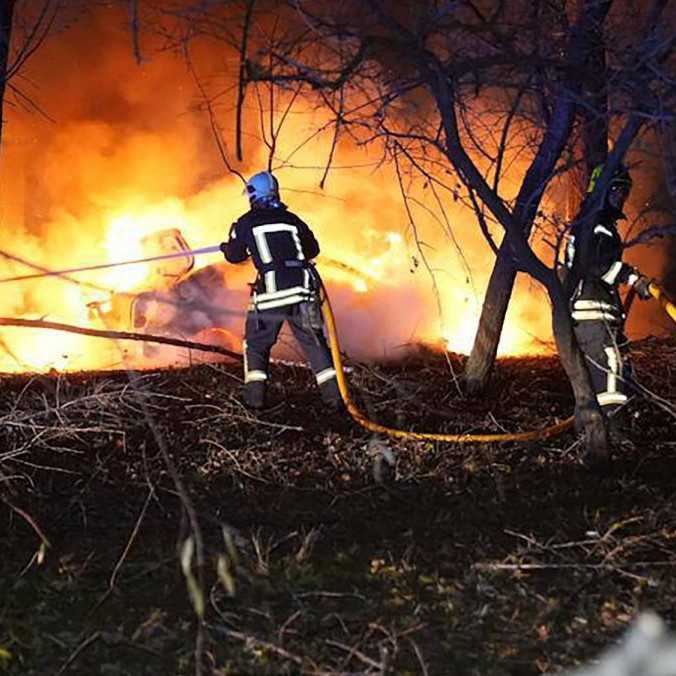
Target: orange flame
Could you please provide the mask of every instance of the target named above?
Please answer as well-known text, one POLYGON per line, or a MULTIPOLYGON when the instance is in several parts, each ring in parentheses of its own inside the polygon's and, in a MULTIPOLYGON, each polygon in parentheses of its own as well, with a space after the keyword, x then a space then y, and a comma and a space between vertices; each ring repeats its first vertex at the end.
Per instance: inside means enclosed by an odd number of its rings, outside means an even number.
MULTIPOLYGON (((144 257, 143 238, 166 228, 179 229, 192 249, 217 244, 226 238, 230 225, 247 207, 240 180, 224 173, 205 115, 184 113, 193 107, 195 92, 185 77, 183 64, 159 59, 138 68, 125 41, 106 31, 103 22, 95 28, 106 35, 108 49, 102 52, 103 63, 94 64, 88 56, 95 30, 76 25, 72 40, 46 43, 31 63, 36 78, 45 83, 44 99, 60 106, 59 126, 18 116, 5 127, 0 189, 2 248, 54 270, 144 257), (78 56, 80 87, 64 100, 53 76, 78 56)), ((477 325, 483 291, 494 260, 468 209, 449 200, 446 214, 463 253, 459 253, 431 216, 422 209, 415 213, 418 243, 411 233, 395 175, 388 167, 353 169, 364 162, 363 151, 343 141, 338 148, 325 190, 317 190, 331 146, 330 133, 298 146, 298 139, 307 139, 320 117, 316 110, 299 108, 288 120, 277 142, 276 157, 288 159, 275 172, 282 186, 282 198, 311 226, 323 247, 319 267, 331 293, 343 347, 357 358, 381 357, 418 341, 465 353, 470 349, 477 325)), ((151 265, 137 265, 77 275, 80 286, 52 278, 4 286, 0 299, 0 315, 41 318, 73 324, 129 330, 128 318, 103 321, 118 297, 155 288, 151 265)), ((186 363, 185 352, 169 348, 150 355, 139 345, 125 345, 72 334, 4 328, 0 332, 0 371, 92 369, 186 363)), ((521 285, 514 301, 500 348, 502 355, 544 350, 539 338, 549 338, 549 317, 541 298, 537 299, 538 312, 532 313, 533 290, 521 285)), ((227 267, 224 274, 226 288, 244 290, 254 271, 247 265, 227 267)), ((267 148, 248 139, 248 174, 267 166, 267 148)), ((0 259, 0 273, 5 277, 30 271, 0 259)), ((223 329, 241 333, 244 319, 236 314, 223 329)), ((198 258, 196 271, 223 260, 216 255, 198 258)), ((259 117, 253 111, 249 123, 254 131, 259 117)), ((242 303, 229 309, 242 313, 242 303)), ((418 200, 426 202, 422 188, 418 200)))

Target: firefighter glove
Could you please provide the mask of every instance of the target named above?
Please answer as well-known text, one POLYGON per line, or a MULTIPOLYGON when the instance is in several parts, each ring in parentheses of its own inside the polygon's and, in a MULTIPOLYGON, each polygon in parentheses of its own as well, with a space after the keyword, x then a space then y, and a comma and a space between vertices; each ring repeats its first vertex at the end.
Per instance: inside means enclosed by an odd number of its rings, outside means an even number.
POLYGON ((224 254, 225 257, 226 253, 227 243, 223 242, 221 243, 220 243, 219 247, 220 251, 224 254))
POLYGON ((640 299, 645 300, 651 298, 652 294, 651 295, 649 288, 653 280, 643 275, 639 275, 637 280, 634 282, 633 286, 640 299))

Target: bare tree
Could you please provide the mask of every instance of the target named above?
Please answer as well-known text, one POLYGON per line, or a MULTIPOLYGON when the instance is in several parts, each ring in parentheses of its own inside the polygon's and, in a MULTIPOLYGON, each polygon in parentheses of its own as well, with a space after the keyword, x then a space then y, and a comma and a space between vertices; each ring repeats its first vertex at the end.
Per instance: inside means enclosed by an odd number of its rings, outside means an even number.
MULTIPOLYGON (((497 254, 466 376, 471 390, 481 389, 493 365, 516 271, 525 272, 543 285, 551 300, 554 332, 562 362, 571 381, 588 454, 604 458, 607 444, 603 421, 573 332, 568 306, 569 289, 562 288, 552 262, 537 256, 529 238, 547 190, 556 177, 580 164, 580 144, 586 149, 587 166, 605 157, 608 128, 614 141, 605 173, 579 219, 587 220, 612 172, 645 126, 664 120, 673 106, 673 87, 664 67, 673 50, 674 33, 664 15, 667 0, 655 0, 649 8, 639 8, 620 0, 518 0, 511 3, 471 0, 461 2, 364 0, 329 3, 318 0, 294 0, 284 3, 261 0, 224 6, 192 2, 181 37, 183 46, 198 34, 220 35, 238 55, 240 79, 236 104, 238 121, 249 88, 264 83, 305 96, 334 113, 336 134, 350 132, 362 143, 379 143, 397 164, 398 177, 432 186, 437 199, 464 199, 475 208, 478 225, 497 254), (614 58, 608 60, 604 35, 613 29, 614 58), (496 226, 504 233, 499 247, 492 237, 496 226), (518 178, 515 192, 504 180, 518 178)), ((241 147, 241 124, 236 125, 235 146, 241 147)))

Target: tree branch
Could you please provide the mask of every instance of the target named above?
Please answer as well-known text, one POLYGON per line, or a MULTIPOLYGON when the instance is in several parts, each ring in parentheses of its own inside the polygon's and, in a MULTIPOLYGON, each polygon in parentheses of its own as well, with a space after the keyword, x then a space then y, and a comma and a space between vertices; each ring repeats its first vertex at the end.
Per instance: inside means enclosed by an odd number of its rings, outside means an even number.
POLYGON ((241 354, 219 346, 210 345, 168 337, 149 334, 93 329, 56 322, 18 318, 0 317, 0 326, 11 326, 46 329, 69 332, 88 336, 119 340, 126 340, 152 342, 219 354, 238 360, 243 359, 241 354))

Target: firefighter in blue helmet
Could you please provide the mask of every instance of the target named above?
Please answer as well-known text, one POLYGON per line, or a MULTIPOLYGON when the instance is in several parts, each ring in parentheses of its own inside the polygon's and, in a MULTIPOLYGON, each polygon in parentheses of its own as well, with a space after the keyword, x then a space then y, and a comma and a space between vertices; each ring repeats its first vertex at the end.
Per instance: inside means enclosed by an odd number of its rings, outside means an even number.
POLYGON ((332 358, 324 333, 319 301, 319 281, 311 260, 319 254, 319 245, 308 225, 286 207, 280 200, 278 181, 271 172, 263 171, 252 176, 246 184, 245 192, 248 196, 251 208, 232 225, 228 240, 220 246, 226 258, 231 263, 242 262, 251 257, 258 273, 252 288, 251 304, 246 316, 244 350, 244 402, 249 408, 260 409, 265 407, 270 353, 284 322, 288 322, 294 336, 302 348, 314 372, 322 400, 330 407, 336 409, 340 407, 341 399, 332 358))
MULTIPOLYGON (((632 186, 632 179, 627 169, 621 165, 613 174, 603 197, 601 209, 593 216, 593 226, 584 246, 580 246, 582 234, 573 231, 566 248, 566 267, 571 268, 575 265, 580 272, 579 281, 572 295, 571 304, 576 336, 580 347, 586 356, 594 389, 613 436, 621 436, 623 419, 619 412, 628 400, 630 368, 626 355, 627 340, 624 334, 625 313, 618 286, 624 284, 633 287, 640 299, 650 298, 648 287, 651 281, 622 260, 623 244, 617 229, 617 221, 626 218, 622 210, 632 186)), ((592 193, 605 166, 599 164, 592 173, 587 193, 592 193)))

